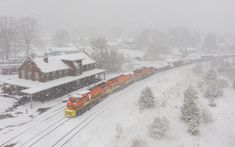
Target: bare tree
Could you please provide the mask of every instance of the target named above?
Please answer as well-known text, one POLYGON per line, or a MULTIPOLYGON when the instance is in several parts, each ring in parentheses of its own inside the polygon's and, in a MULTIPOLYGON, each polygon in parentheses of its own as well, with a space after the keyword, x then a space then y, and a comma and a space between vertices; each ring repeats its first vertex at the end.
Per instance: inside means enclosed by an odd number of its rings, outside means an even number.
POLYGON ((3 60, 8 59, 11 55, 14 49, 15 44, 16 46, 17 36, 17 22, 15 18, 13 17, 0 17, 0 42, 1 56, 3 60))
POLYGON ((23 43, 26 49, 26 55, 28 56, 30 52, 31 46, 33 41, 36 37, 36 28, 37 22, 35 18, 29 17, 24 17, 20 19, 19 22, 20 31, 23 43))
POLYGON ((63 47, 68 45, 69 39, 69 34, 67 30, 63 29, 59 30, 58 29, 55 33, 53 40, 54 40, 56 46, 59 47, 63 47))
POLYGON ((105 57, 105 69, 110 70, 108 71, 115 72, 121 70, 121 68, 126 59, 125 58, 123 54, 117 52, 116 50, 112 49, 108 52, 107 57, 105 57))
POLYGON ((99 38, 95 40, 91 41, 91 45, 93 50, 92 55, 95 60, 96 60, 96 64, 98 68, 103 68, 104 66, 105 57, 107 56, 108 52, 108 45, 106 39, 101 37, 102 38, 99 38))
POLYGON ((203 45, 206 50, 210 52, 213 52, 215 50, 217 46, 216 41, 216 35, 211 33, 209 34, 207 34, 204 40, 204 44, 203 45))

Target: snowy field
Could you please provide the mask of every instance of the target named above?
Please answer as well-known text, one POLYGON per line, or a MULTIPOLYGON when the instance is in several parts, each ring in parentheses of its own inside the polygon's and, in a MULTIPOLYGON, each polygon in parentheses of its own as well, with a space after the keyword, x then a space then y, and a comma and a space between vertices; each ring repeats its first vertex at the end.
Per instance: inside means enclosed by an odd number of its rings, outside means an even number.
POLYGON ((234 96, 235 90, 231 88, 231 82, 228 88, 224 88, 224 95, 216 99, 216 107, 212 107, 208 106, 208 99, 204 98, 203 94, 198 87, 198 83, 203 77, 203 75, 197 75, 192 72, 193 65, 187 66, 159 73, 147 79, 138 82, 118 92, 111 95, 92 109, 78 118, 70 119, 65 118, 63 114, 64 104, 59 101, 63 98, 58 99, 56 104, 55 101, 42 105, 54 106, 46 112, 40 115, 38 113, 35 118, 30 118, 28 115, 20 117, 21 123, 17 118, 12 118, 0 120, 1 126, 11 123, 13 124, 17 122, 18 126, 5 128, 0 130, 0 144, 20 146, 62 146, 97 147, 131 147, 136 140, 145 147, 153 147, 157 146, 166 147, 207 147, 211 146, 216 147, 235 147, 235 129, 232 127, 235 122, 235 109, 233 106, 235 102, 234 96), (183 102, 183 91, 190 86, 196 87, 200 94, 197 103, 201 109, 207 109, 212 115, 213 121, 207 124, 203 123, 199 125, 200 132, 198 136, 192 136, 186 132, 188 126, 181 120, 181 115, 180 108, 183 102), (155 117, 166 117, 169 121, 169 129, 161 140, 150 137, 149 128, 155 117), (138 102, 142 89, 148 86, 154 91, 156 107, 152 109, 140 111, 138 102))

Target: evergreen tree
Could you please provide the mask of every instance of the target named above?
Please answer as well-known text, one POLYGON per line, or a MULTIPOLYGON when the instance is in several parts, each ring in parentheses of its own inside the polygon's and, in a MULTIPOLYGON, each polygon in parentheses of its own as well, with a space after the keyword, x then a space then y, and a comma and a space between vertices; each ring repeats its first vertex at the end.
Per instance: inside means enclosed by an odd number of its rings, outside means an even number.
POLYGON ((188 127, 187 132, 192 135, 198 135, 199 133, 199 128, 200 120, 196 118, 194 118, 190 120, 188 124, 188 127))
POLYGON ((187 98, 198 98, 198 95, 197 97, 198 93, 194 87, 190 86, 184 93, 184 97, 187 98))
POLYGON ((217 78, 217 76, 216 72, 212 69, 211 69, 207 72, 206 77, 207 80, 212 80, 217 78))
POLYGON ((216 104, 214 98, 210 98, 209 101, 208 105, 212 107, 216 107, 216 104))
POLYGON ((188 132, 192 135, 197 135, 199 132, 199 127, 198 129, 200 122, 200 111, 195 101, 195 99, 197 96, 197 91, 194 89, 190 87, 184 92, 184 103, 182 107, 181 108, 182 119, 187 123, 188 127, 187 132, 188 132))
POLYGON ((159 117, 155 118, 153 123, 152 124, 150 129, 150 133, 151 137, 155 138, 156 139, 160 139, 165 136, 166 131, 169 129, 169 120, 168 122, 167 118, 163 117, 163 118, 162 118, 159 117))
POLYGON ((204 94, 205 97, 208 98, 216 98, 223 95, 223 88, 222 88, 217 84, 212 84, 214 85, 210 84, 210 86, 209 84, 204 94))
POLYGON ((141 110, 147 108, 147 109, 154 108, 155 106, 154 96, 152 90, 148 87, 146 87, 141 93, 139 101, 139 105, 141 110))

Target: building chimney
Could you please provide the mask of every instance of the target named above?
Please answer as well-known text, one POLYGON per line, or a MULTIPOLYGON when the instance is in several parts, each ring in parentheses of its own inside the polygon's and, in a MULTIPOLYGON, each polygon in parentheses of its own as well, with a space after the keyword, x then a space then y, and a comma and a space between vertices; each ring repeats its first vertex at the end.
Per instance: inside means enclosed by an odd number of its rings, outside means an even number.
POLYGON ((44 59, 44 62, 48 63, 48 57, 44 57, 43 61, 44 59))
POLYGON ((44 61, 44 62, 48 63, 48 55, 46 53, 43 59, 44 61))

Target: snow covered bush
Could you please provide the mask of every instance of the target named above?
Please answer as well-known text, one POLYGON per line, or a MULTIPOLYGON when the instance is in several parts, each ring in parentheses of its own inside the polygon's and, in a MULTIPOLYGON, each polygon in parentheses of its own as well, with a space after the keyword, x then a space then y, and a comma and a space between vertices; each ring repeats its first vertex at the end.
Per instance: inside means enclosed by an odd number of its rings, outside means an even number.
POLYGON ((214 85, 215 84, 219 87, 224 88, 228 87, 228 82, 224 79, 218 79, 214 81, 214 85))
POLYGON ((216 107, 216 104, 214 98, 210 98, 209 101, 208 105, 212 107, 216 107))
POLYGON ((121 135, 123 131, 123 128, 121 124, 117 124, 116 126, 116 130, 117 134, 116 132, 116 138, 119 139, 120 139, 121 135))
POLYGON ((203 109, 201 112, 201 122, 208 124, 209 123, 213 121, 212 115, 207 109, 203 109))
POLYGON ((154 108, 155 106, 154 96, 152 90, 148 87, 147 87, 143 90, 142 90, 139 101, 140 110, 146 109, 147 107, 147 109, 154 108))
POLYGON ((201 74, 204 72, 203 65, 202 64, 199 64, 195 65, 193 69, 192 68, 193 73, 198 74, 196 75, 201 74))
POLYGON ((219 73, 228 72, 232 67, 229 61, 222 60, 219 64, 219 66, 217 70, 219 73))
POLYGON ((204 82, 201 80, 200 79, 197 83, 197 87, 199 88, 202 93, 204 89, 204 82))
POLYGON ((163 117, 163 118, 158 117, 156 118, 155 118, 153 123, 152 124, 150 128, 150 133, 151 137, 155 138, 156 139, 160 139, 164 137, 166 132, 169 128, 169 120, 168 122, 167 118, 163 117))
POLYGON ((194 118, 190 120, 188 124, 188 127, 187 132, 191 135, 198 135, 199 133, 199 128, 200 120, 196 119, 198 118, 194 118))
POLYGON ((222 89, 219 85, 215 84, 214 85, 210 84, 210 86, 209 84, 204 94, 205 97, 208 98, 216 98, 223 95, 223 87, 222 89))
POLYGON ((194 87, 190 86, 191 87, 187 87, 189 88, 185 90, 184 93, 184 97, 187 98, 198 98, 197 94, 198 96, 198 93, 194 87))
POLYGON ((132 147, 147 147, 147 143, 141 139, 137 138, 133 140, 131 146, 132 147))
POLYGON ((208 80, 212 80, 217 78, 217 74, 214 70, 210 69, 206 74, 206 79, 208 80))

